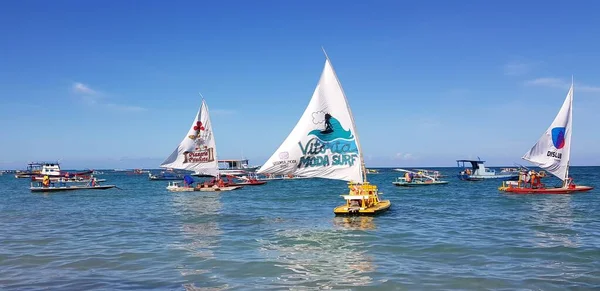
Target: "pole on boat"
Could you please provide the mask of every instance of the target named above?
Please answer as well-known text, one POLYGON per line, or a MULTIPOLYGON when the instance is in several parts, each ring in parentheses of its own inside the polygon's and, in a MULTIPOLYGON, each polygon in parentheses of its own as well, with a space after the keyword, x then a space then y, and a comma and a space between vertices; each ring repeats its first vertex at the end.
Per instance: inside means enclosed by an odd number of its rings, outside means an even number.
MULTIPOLYGON (((569 175, 570 157, 570 149, 569 150, 569 155, 566 167, 565 178, 563 182, 563 187, 566 188, 570 185, 569 179, 569 175)), ((570 111, 569 118, 572 118, 572 109, 573 103, 572 105, 573 100, 574 90, 574 76, 572 73, 572 81, 570 91, 571 91, 570 98, 570 103, 571 101, 570 107, 570 111)), ((572 130, 572 124, 570 124, 570 130, 572 130)), ((570 143, 569 146, 570 147, 570 143)))

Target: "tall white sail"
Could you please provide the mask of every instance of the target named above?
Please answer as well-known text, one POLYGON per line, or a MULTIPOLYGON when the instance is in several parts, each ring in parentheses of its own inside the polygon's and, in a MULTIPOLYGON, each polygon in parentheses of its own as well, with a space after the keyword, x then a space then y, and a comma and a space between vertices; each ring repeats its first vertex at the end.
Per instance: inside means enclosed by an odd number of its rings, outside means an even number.
POLYGON ((211 124, 208 107, 203 98, 202 104, 188 132, 178 146, 173 152, 160 166, 160 167, 195 171, 198 174, 218 177, 219 173, 216 146, 211 124))
POLYGON ((564 181, 568 178, 568 171, 570 156, 572 125, 572 113, 573 87, 572 83, 570 89, 562 106, 558 114, 550 126, 537 142, 522 158, 537 165, 564 181))
POLYGON ((305 111, 294 128, 277 150, 257 172, 278 175, 297 175, 305 177, 316 177, 352 181, 358 183, 364 183, 362 154, 352 114, 343 90, 329 59, 327 59, 318 84, 305 111))

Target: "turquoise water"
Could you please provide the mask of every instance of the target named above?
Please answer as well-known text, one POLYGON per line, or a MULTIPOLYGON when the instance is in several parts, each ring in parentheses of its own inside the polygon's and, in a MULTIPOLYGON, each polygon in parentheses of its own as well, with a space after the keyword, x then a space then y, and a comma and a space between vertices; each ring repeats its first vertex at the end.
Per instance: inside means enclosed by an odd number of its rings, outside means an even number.
MULTIPOLYGON (((285 290, 338 289, 367 290, 420 290, 459 289, 532 290, 599 289, 600 285, 600 203, 597 190, 575 195, 510 195, 497 192, 500 181, 460 182, 454 175, 457 169, 441 169, 451 184, 420 188, 397 188, 390 183, 402 173, 387 170, 369 177, 392 202, 392 211, 377 217, 340 218, 333 216, 332 209, 344 201, 338 196, 346 190, 344 182, 318 179, 280 181, 223 193, 172 193, 165 190, 166 181, 148 181, 146 175, 126 175, 123 171, 98 176, 123 189, 55 193, 48 195, 30 193, 27 179, 16 179, 11 174, 0 177, 0 290, 44 289, 61 290, 226 290, 285 290)), ((600 167, 573 167, 572 171, 576 183, 600 187, 600 167)))

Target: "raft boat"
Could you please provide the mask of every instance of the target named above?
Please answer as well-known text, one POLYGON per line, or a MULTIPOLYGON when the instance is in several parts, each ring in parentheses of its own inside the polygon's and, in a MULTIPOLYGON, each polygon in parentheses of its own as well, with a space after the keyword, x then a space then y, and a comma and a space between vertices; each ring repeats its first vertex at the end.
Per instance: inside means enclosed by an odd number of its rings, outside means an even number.
POLYGON ((196 186, 186 185, 182 186, 180 181, 176 182, 170 182, 166 189, 172 192, 190 192, 197 191, 208 192, 229 191, 243 188, 241 186, 221 186, 215 185, 205 186, 199 182, 196 186))
POLYGON ((404 177, 398 177, 392 184, 397 185, 395 186, 410 187, 426 186, 435 185, 439 185, 448 184, 448 181, 441 181, 434 177, 426 175, 422 172, 416 172, 403 169, 395 169, 396 171, 400 171, 405 172, 404 177))
POLYGON ((378 194, 382 194, 378 192, 377 186, 373 185, 368 182, 361 184, 356 184, 351 182, 348 187, 350 190, 348 195, 340 195, 346 200, 346 204, 338 206, 334 210, 335 215, 375 215, 387 211, 390 207, 392 203, 388 200, 380 200, 378 194))
POLYGON ((53 185, 45 186, 44 187, 43 182, 36 183, 32 183, 30 190, 33 192, 57 192, 62 191, 85 190, 103 190, 113 188, 117 185, 97 185, 97 184, 93 186, 89 184, 83 185, 69 185, 51 186, 53 185))

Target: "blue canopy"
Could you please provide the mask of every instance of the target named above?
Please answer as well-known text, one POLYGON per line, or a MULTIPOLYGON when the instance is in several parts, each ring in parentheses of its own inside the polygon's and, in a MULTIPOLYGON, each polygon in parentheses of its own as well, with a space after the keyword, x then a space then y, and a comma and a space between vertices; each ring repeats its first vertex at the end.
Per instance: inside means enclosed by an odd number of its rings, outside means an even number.
POLYGON ((189 175, 185 175, 184 178, 184 182, 189 185, 193 184, 195 182, 193 178, 189 175))

